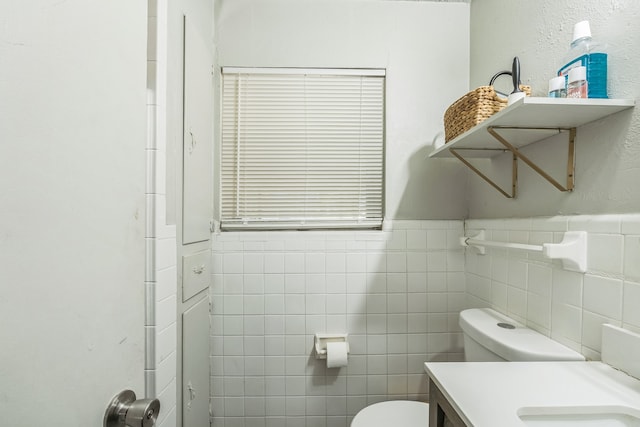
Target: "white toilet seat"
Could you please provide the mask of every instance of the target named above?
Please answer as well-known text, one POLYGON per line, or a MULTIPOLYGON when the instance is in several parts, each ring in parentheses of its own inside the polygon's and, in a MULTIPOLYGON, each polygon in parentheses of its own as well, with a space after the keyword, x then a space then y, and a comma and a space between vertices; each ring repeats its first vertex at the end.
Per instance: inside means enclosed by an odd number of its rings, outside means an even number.
POLYGON ((349 427, 391 427, 395 426, 410 427, 427 427, 429 416, 429 405, 423 402, 413 401, 398 400, 396 401, 390 401, 380 402, 366 407, 357 413, 349 427))

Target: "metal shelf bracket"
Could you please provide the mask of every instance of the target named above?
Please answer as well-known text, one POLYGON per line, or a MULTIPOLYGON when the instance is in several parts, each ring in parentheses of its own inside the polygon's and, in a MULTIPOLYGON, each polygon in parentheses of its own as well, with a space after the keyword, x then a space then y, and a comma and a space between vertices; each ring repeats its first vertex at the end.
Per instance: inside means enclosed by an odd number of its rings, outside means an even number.
POLYGON ((508 198, 515 198, 517 194, 517 188, 518 170, 517 163, 520 159, 560 191, 573 191, 575 182, 574 171, 575 173, 575 145, 576 127, 566 128, 554 127, 550 128, 536 127, 488 126, 487 130, 489 134, 505 147, 502 149, 494 149, 494 151, 511 152, 512 156, 512 180, 510 192, 497 184, 490 178, 469 162, 460 152, 474 150, 469 148, 449 148, 450 153, 460 160, 464 164, 503 195, 508 198), (525 155, 498 133, 499 129, 541 130, 555 130, 568 133, 568 149, 566 179, 566 185, 561 184, 549 174, 525 155))

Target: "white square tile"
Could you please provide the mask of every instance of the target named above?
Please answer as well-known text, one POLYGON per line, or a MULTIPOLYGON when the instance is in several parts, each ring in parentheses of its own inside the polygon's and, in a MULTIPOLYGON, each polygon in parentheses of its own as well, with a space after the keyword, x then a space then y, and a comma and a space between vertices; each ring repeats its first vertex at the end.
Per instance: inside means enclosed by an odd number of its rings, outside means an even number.
POLYGON ((582 307, 583 274, 562 269, 554 269, 552 272, 552 298, 555 303, 566 304, 572 305, 578 307, 582 307))
MULTIPOLYGON (((448 307, 447 300, 447 293, 427 293, 427 305, 424 310, 420 310, 420 311, 428 313, 432 313, 447 312, 448 307)), ((411 303, 414 299, 413 297, 421 294, 413 294, 410 300, 409 312, 417 312, 421 308, 421 304, 412 305, 411 303)), ((421 299, 416 298, 417 302, 421 302, 421 299)))
MULTIPOLYGON (((285 354, 288 356, 303 355, 307 354, 306 335, 287 335, 285 338, 285 354)), ((304 393, 304 386, 303 391, 304 393)))
POLYGON ((450 251, 446 253, 446 267, 447 271, 451 271, 462 272, 465 270, 465 259, 463 251, 450 251))
POLYGON ((622 281, 614 279, 586 274, 584 278, 584 309, 612 319, 622 320, 622 281))
POLYGON ((244 334, 244 326, 243 317, 239 315, 223 315, 222 318, 222 325, 223 329, 222 333, 226 336, 238 336, 244 334))
POLYGON ((390 293, 398 293, 407 291, 407 274, 403 273, 387 273, 387 291, 390 293))
POLYGON ((284 273, 284 254, 280 253, 266 252, 264 255, 264 273, 284 273))
POLYGON ((345 276, 346 284, 346 288, 347 292, 351 294, 358 293, 366 293, 367 289, 366 278, 365 274, 355 273, 357 274, 350 273, 345 276))
POLYGON ((387 272, 407 272, 407 254, 404 252, 388 252, 387 255, 387 272))
POLYGON ((407 331, 410 333, 424 333, 428 332, 428 322, 426 313, 409 313, 407 316, 407 331))
POLYGON ((408 317, 406 313, 401 313, 397 314, 387 314, 387 327, 388 333, 393 334, 404 334, 408 332, 408 324, 407 319, 408 317))
POLYGON ((244 310, 243 304, 244 300, 243 295, 224 295, 223 300, 223 312, 225 315, 234 314, 243 314, 244 310))
POLYGON ((305 294, 285 294, 285 310, 286 314, 305 314, 305 294))
POLYGON ((390 234, 390 238, 387 242, 387 246, 386 246, 388 250, 406 250, 406 230, 393 230, 390 234))
POLYGON ((367 258, 365 253, 347 253, 346 256, 346 271, 349 273, 363 273, 367 271, 367 258))
POLYGON ((508 273, 508 259, 505 255, 497 254, 493 256, 491 266, 491 276, 492 280, 497 281, 503 283, 507 283, 508 273))
MULTIPOLYGON (((324 294, 307 294, 305 297, 306 301, 305 306, 305 314, 326 314, 326 298, 324 294)), ((290 313, 293 314, 298 314, 296 313, 290 313)))
POLYGON ((396 314, 407 313, 407 293, 393 293, 391 294, 387 294, 387 313, 396 314))
POLYGON ((610 274, 622 274, 624 238, 622 235, 604 234, 595 234, 589 233, 587 241, 588 252, 587 259, 588 270, 602 272, 610 274))
POLYGON ((640 283, 625 282, 624 284, 623 322, 626 324, 630 324, 640 328, 640 283))
POLYGON ((347 395, 362 395, 366 394, 366 390, 367 378, 365 375, 347 375, 347 395))
POLYGON ((264 294, 264 274, 245 274, 243 278, 243 293, 248 294, 264 294))
MULTIPOLYGON (((408 345, 408 338, 407 334, 387 334, 387 353, 390 355, 402 355, 402 358, 404 358, 405 367, 405 371, 402 373, 406 373, 406 357, 408 345)), ((394 358, 397 359, 398 357, 394 358)))
POLYGON ((346 273, 346 255, 343 253, 326 253, 326 273, 346 273))
POLYGON ((224 274, 235 273, 244 273, 243 264, 243 255, 240 253, 224 253, 223 258, 223 268, 224 274))
POLYGON ((527 319, 532 322, 542 327, 548 331, 551 327, 551 302, 549 297, 529 292, 527 296, 527 319))
POLYGON ((265 310, 264 307, 265 303, 263 295, 245 295, 243 305, 244 303, 244 314, 251 315, 264 314, 265 310))
MULTIPOLYGON (((411 293, 408 299, 407 308, 408 313, 427 313, 427 300, 433 298, 437 298, 435 293, 431 294, 423 293, 411 293)), ((446 311, 446 299, 444 308, 443 306, 443 311, 446 311)))
POLYGON ((166 328, 170 325, 176 322, 176 312, 175 308, 177 303, 177 299, 176 296, 172 295, 156 303, 155 316, 155 320, 154 324, 158 330, 162 330, 166 328))
POLYGON ((517 317, 523 319, 527 317, 527 295, 526 291, 517 288, 509 287, 507 296, 508 314, 511 316, 517 317))
POLYGON ((367 293, 385 293, 387 290, 386 278, 386 274, 382 273, 368 273, 366 279, 367 293))
POLYGON ((326 274, 305 274, 305 292, 308 294, 317 294, 322 293, 322 294, 326 293, 326 274))
POLYGON ((386 315, 382 314, 367 314, 366 319, 367 317, 367 333, 372 334, 382 334, 387 332, 387 326, 386 315))
POLYGON ((265 286, 265 293, 284 293, 284 286, 285 280, 283 274, 267 274, 264 276, 265 286))
POLYGON ((387 356, 385 355, 379 355, 369 354, 367 357, 367 373, 370 375, 382 375, 387 374, 388 367, 387 356))
POLYGON ((366 315, 362 314, 348 314, 347 317, 347 331, 351 334, 365 334, 367 331, 367 320, 366 315))
POLYGON ((553 301, 552 306, 552 336, 555 340, 559 337, 575 342, 581 342, 582 326, 582 311, 580 308, 563 303, 553 301))
POLYGON ((407 234, 406 238, 407 242, 407 250, 423 250, 427 248, 427 230, 410 230, 407 234))
POLYGON ((347 314, 366 314, 366 294, 347 294, 347 314))
POLYGON ((412 272, 406 274, 407 282, 407 291, 411 293, 416 292, 420 292, 425 293, 428 289, 428 274, 424 272, 420 273, 412 272))
POLYGON ((584 311, 583 315, 582 345, 596 352, 601 352, 602 332, 602 324, 607 323, 612 323, 620 327, 619 321, 618 323, 613 322, 609 319, 607 317, 596 314, 589 311, 584 311))
POLYGON ((285 253, 285 273, 305 273, 305 253, 285 253))
POLYGON ((281 335, 285 333, 285 317, 280 314, 275 315, 265 315, 265 335, 281 335))
POLYGON ((446 275, 447 284, 447 288, 449 292, 465 292, 466 286, 465 276, 464 272, 447 272, 446 275))
POLYGON ((624 238, 624 268, 623 266, 624 275, 627 280, 640 281, 640 235, 626 235, 624 238))
POLYGON ((447 271, 447 253, 443 251, 441 252, 427 252, 427 267, 429 272, 447 271))
POLYGON ((326 261, 324 253, 306 253, 305 256, 305 269, 306 273, 325 273, 325 267, 326 261))
POLYGON ((289 294, 296 293, 301 294, 305 293, 306 286, 305 283, 305 274, 286 274, 284 277, 285 281, 284 288, 284 293, 289 294))
POLYGON ((375 314, 380 313, 387 313, 387 301, 386 294, 368 294, 366 297, 367 309, 367 313, 375 314))
POLYGON ((366 272, 386 272, 386 253, 373 252, 375 253, 366 253, 366 272))
POLYGON ((306 332, 305 323, 305 315, 285 315, 285 334, 303 334, 306 332))
POLYGON ((326 294, 326 314, 346 314, 346 294, 326 294))
POLYGON ((260 274, 264 273, 264 255, 261 253, 243 253, 243 265, 245 274, 249 274, 253 273, 256 274, 260 274))
POLYGON ((505 312, 508 310, 507 295, 508 294, 507 285, 496 281, 491 281, 492 291, 492 305, 500 311, 505 312))
POLYGON ((223 274, 223 291, 225 295, 234 294, 244 294, 244 278, 242 274, 223 274))
POLYGON ((406 272, 427 272, 427 256, 426 252, 406 252, 406 272))
POLYGON ((552 275, 552 271, 550 267, 534 264, 530 264, 528 267, 528 279, 527 277, 528 285, 527 290, 544 297, 550 297, 551 293, 552 275))
POLYGON ((621 216, 621 233, 627 235, 640 235, 640 214, 628 214, 621 216))
MULTIPOLYGON (((283 394, 279 396, 280 395, 267 396, 265 399, 266 411, 266 415, 269 417, 283 416, 285 413, 286 399, 283 394)), ((282 426, 284 422, 284 417, 281 422, 281 420, 277 418, 272 420, 278 423, 272 425, 276 426, 282 426)))
POLYGON ((438 250, 443 250, 447 248, 447 234, 446 230, 441 230, 431 229, 427 231, 427 248, 429 251, 438 250))
MULTIPOLYGON (((348 277, 351 275, 339 274, 325 274, 326 284, 326 293, 344 293, 348 291, 348 277)), ((362 286, 365 286, 364 275, 360 275, 362 280, 362 286)))
POLYGON ((248 316, 243 316, 244 326, 244 333, 247 335, 264 335, 265 330, 264 323, 264 317, 260 315, 252 315, 248 316))
POLYGON ((507 278, 508 282, 506 282, 510 285, 520 289, 527 289, 527 278, 529 274, 528 268, 528 264, 524 260, 512 258, 509 258, 508 274, 507 278))

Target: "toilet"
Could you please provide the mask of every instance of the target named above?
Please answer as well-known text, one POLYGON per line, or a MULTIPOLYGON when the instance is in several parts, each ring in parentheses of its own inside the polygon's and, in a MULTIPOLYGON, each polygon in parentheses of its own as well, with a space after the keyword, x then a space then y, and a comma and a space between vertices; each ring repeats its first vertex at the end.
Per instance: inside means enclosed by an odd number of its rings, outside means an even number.
MULTIPOLYGON (((488 308, 463 310, 460 314, 459 324, 463 332, 465 362, 499 361, 585 361, 584 356, 541 334, 526 327, 512 319, 488 308)), ((395 425, 405 427, 427 427, 429 415, 429 404, 422 402, 397 400, 376 403, 366 407, 357 413, 352 422, 350 427, 387 427, 395 425)))

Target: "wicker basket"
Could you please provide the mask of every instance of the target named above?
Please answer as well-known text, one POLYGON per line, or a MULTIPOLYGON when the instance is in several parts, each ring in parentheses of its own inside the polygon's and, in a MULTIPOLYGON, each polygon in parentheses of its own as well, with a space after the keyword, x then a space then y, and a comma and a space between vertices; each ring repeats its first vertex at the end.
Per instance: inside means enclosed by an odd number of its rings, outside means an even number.
MULTIPOLYGON (((444 116, 445 134, 445 142, 448 142, 463 133, 480 123, 507 106, 507 99, 498 96, 493 86, 481 86, 463 96, 453 103, 446 111, 444 116)), ((531 86, 520 85, 521 88, 529 97, 531 93, 531 86)))

